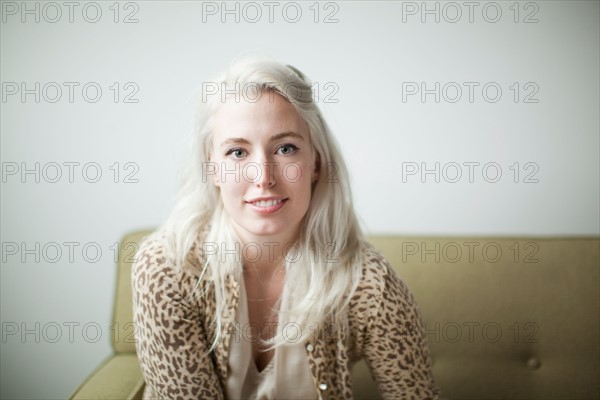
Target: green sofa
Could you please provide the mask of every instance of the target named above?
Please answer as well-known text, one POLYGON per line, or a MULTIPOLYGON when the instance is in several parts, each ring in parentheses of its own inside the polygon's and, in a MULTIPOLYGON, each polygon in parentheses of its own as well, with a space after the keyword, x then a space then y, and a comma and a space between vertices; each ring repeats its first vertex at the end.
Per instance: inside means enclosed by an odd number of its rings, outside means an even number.
MULTIPOLYGON (((372 236, 368 239, 384 254, 413 292, 421 309, 432 354, 434 376, 446 399, 596 399, 600 397, 599 286, 600 254, 600 238, 541 238, 372 236)), ((144 382, 136 356, 133 333, 130 280, 131 263, 139 242, 150 231, 140 231, 125 236, 121 243, 117 275, 117 286, 113 322, 119 327, 112 339, 113 354, 88 377, 72 395, 71 399, 137 399, 142 397, 144 382)), ((361 362, 354 367, 355 399, 379 399, 365 364, 361 362)))

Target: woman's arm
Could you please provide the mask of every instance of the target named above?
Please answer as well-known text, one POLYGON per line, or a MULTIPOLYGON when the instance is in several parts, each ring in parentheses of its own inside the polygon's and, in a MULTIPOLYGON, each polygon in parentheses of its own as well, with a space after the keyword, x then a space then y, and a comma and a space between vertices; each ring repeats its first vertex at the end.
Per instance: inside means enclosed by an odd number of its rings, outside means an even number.
POLYGON ((144 398, 185 399, 195 399, 204 398, 219 399, 223 398, 221 386, 211 359, 207 353, 208 347, 200 310, 187 301, 188 289, 194 278, 181 273, 177 273, 167 259, 159 240, 149 238, 140 246, 132 272, 133 313, 137 354, 146 383, 144 398))
POLYGON ((375 280, 377 288, 373 300, 374 304, 368 322, 364 345, 364 356, 380 392, 384 399, 439 399, 439 391, 435 385, 431 370, 431 362, 426 337, 419 310, 412 294, 387 261, 380 254, 368 258, 375 264, 369 269, 376 270, 379 279, 375 280))

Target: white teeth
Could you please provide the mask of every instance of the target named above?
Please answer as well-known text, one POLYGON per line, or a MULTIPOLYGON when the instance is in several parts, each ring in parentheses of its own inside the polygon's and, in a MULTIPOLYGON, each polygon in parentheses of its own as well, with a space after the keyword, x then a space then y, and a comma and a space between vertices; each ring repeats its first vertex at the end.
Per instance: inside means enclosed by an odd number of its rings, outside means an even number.
POLYGON ((270 207, 278 204, 282 202, 282 200, 270 200, 268 201, 261 201, 253 202, 252 204, 259 207, 270 207))

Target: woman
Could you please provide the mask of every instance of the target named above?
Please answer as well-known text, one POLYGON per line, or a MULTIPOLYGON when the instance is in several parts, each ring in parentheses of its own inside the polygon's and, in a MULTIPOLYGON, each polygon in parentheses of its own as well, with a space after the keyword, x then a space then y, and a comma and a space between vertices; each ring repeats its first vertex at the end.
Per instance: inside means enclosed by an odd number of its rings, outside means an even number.
POLYGON ((364 357, 384 398, 435 398, 439 395, 432 378, 429 355, 420 316, 412 295, 387 262, 363 237, 352 206, 348 175, 337 146, 312 97, 311 82, 296 69, 267 59, 247 58, 234 63, 204 94, 189 162, 175 208, 164 225, 141 244, 132 272, 133 300, 137 352, 146 384, 144 398, 193 399, 352 399, 351 365, 364 357))

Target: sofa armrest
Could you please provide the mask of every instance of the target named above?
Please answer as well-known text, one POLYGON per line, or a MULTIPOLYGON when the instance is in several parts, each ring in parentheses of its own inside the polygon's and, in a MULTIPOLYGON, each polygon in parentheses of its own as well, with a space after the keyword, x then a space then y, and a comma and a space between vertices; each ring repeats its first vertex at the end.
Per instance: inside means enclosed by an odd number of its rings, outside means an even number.
POLYGON ((129 353, 125 354, 115 354, 110 357, 97 368, 77 389, 71 397, 72 400, 87 399, 142 399, 143 392, 145 383, 142 375, 137 357, 135 353, 129 353))

